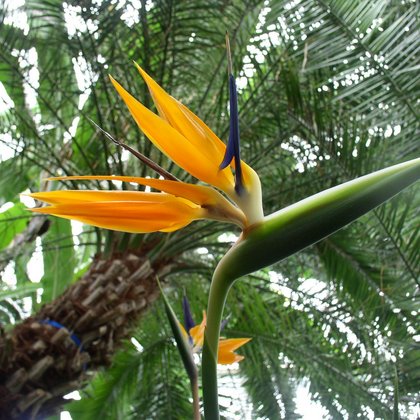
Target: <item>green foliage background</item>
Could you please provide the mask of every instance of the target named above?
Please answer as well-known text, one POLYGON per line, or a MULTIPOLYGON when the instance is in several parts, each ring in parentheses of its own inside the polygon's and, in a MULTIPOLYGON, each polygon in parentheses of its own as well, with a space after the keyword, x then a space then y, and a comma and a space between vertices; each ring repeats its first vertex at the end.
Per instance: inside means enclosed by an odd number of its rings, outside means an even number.
MULTIPOLYGON (((23 210, 18 194, 45 188, 42 179, 49 175, 110 174, 146 176, 152 174, 134 158, 126 156, 90 124, 89 119, 150 157, 183 180, 189 177, 152 147, 136 127, 108 80, 109 72, 148 107, 152 101, 130 60, 135 60, 167 90, 194 111, 225 141, 228 133, 228 96, 224 33, 230 31, 235 72, 240 80, 239 103, 243 159, 256 169, 263 183, 264 209, 267 214, 307 196, 350 179, 411 158, 418 157, 419 39, 417 2, 385 0, 147 1, 93 1, 27 0, 17 9, 9 2, 0 7, 0 81, 13 106, 0 108, 0 145, 9 157, 0 162, 0 205, 11 202, 0 216, 0 269, 4 269, 0 293, 0 321, 11 326, 44 303, 50 301, 85 272, 95 252, 104 252, 112 245, 135 247, 143 241, 159 241, 159 252, 182 263, 171 273, 169 298, 180 315, 181 294, 186 290, 197 320, 205 307, 212 269, 238 231, 221 223, 199 222, 169 236, 161 234, 134 236, 84 227, 75 235, 69 222, 52 219, 48 233, 35 240, 18 241, 32 216, 23 210), (29 262, 34 252, 43 257, 44 273, 39 285, 32 282, 29 262)), ((419 196, 415 186, 341 231, 281 263, 243 279, 235 287, 228 300, 229 323, 223 333, 231 337, 248 336, 254 340, 241 351, 247 358, 238 367, 221 373, 227 386, 221 389, 225 418, 300 419, 296 390, 308 383, 310 395, 326 409, 325 418, 389 418, 393 416, 395 368, 398 375, 400 417, 415 418, 420 370, 418 337, 419 219, 417 212, 419 196), (230 387, 241 384, 244 403, 239 404, 230 387)), ((74 419, 161 418, 185 419, 191 416, 187 381, 160 303, 139 324, 133 335, 144 347, 140 353, 129 340, 110 368, 96 376, 82 395, 82 400, 67 407, 74 419)), ((117 186, 92 183, 91 187, 113 188, 117 186)))

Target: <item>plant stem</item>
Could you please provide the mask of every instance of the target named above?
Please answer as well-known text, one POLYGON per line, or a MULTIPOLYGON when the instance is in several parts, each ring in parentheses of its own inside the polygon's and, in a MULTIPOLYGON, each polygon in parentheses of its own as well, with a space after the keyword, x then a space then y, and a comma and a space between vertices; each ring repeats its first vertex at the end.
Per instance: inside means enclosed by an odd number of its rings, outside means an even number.
POLYGON ((203 391, 204 413, 206 420, 219 420, 218 390, 217 381, 217 370, 218 348, 220 332, 220 328, 224 307, 229 290, 234 280, 228 278, 224 271, 224 259, 222 259, 214 272, 210 290, 207 314, 207 321, 202 358, 202 375, 203 391))

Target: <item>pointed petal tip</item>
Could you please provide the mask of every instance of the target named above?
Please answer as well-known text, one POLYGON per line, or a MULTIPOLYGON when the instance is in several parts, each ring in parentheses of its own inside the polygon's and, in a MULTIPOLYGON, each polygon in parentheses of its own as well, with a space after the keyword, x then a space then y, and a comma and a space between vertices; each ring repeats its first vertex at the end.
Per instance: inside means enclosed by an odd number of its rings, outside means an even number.
POLYGON ((139 64, 134 60, 133 59, 133 63, 137 69, 140 73, 145 73, 145 72, 139 64))
POLYGON ((249 337, 247 338, 235 338, 227 339, 223 340, 227 345, 230 349, 236 349, 244 345, 253 339, 249 337))
POLYGON ((118 82, 110 75, 109 74, 109 78, 114 87, 120 95, 121 96, 122 96, 122 92, 125 92, 125 89, 121 86, 119 82, 118 82))
POLYGON ((114 87, 122 97, 121 91, 125 93, 126 92, 124 88, 122 86, 117 80, 112 77, 114 76, 109 75, 110 80, 114 87))
POLYGON ((44 202, 44 198, 41 198, 44 196, 45 192, 37 192, 33 193, 21 193, 20 195, 22 196, 29 197, 35 200, 39 201, 44 202))
POLYGON ((153 79, 137 62, 133 61, 135 66, 146 83, 149 87, 149 89, 153 86, 155 89, 158 88, 162 89, 153 79))

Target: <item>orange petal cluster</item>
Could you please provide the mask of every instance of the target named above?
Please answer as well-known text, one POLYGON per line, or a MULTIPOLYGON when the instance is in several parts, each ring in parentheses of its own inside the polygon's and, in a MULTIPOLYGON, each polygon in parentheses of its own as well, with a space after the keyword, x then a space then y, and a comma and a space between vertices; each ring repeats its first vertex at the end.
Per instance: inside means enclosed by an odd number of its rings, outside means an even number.
POLYGON ((122 176, 73 176, 49 178, 51 180, 81 180, 120 181, 139 184, 157 189, 163 192, 85 190, 68 190, 30 193, 31 197, 49 204, 50 206, 30 209, 35 212, 51 214, 61 217, 80 221, 95 226, 115 230, 133 233, 144 233, 158 231, 169 232, 182 228, 195 220, 207 218, 235 223, 242 227, 246 223, 243 213, 234 206, 218 192, 210 187, 169 180, 122 176))
POLYGON ((170 180, 119 176, 78 176, 49 178, 57 180, 95 180, 120 181, 140 184, 161 192, 69 190, 33 193, 31 197, 49 204, 50 206, 32 209, 32 211, 80 221, 98 227, 133 233, 144 233, 156 231, 169 232, 182 228, 195 220, 206 218, 234 223, 243 229, 262 218, 262 213, 259 178, 250 167, 243 163, 244 185, 250 191, 254 189, 256 199, 237 196, 231 167, 220 170, 219 166, 227 147, 196 115, 167 93, 145 72, 137 66, 150 91, 159 114, 155 114, 144 106, 111 77, 111 81, 122 98, 139 127, 152 142, 175 163, 200 180, 217 188, 225 193, 230 200, 211 187, 170 180))
MULTIPOLYGON (((251 338, 234 338, 232 339, 219 339, 218 360, 218 364, 228 365, 236 362, 240 362, 245 357, 233 352, 251 340, 251 338)), ((205 329, 207 320, 205 311, 203 311, 203 319, 201 323, 195 326, 190 329, 188 335, 182 325, 180 325, 185 337, 191 337, 193 346, 193 351, 198 352, 203 346, 205 329)))

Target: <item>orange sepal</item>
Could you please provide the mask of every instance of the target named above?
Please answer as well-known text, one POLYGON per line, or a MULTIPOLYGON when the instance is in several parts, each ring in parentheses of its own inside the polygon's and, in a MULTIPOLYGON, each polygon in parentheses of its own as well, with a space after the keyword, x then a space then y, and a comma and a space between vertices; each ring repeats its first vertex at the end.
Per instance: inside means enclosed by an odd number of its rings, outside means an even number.
POLYGON ((239 355, 233 352, 251 340, 251 338, 235 338, 233 339, 221 339, 219 342, 218 360, 218 364, 231 364, 243 360, 244 356, 239 355))
MULTIPOLYGON (((61 204, 55 204, 45 207, 31 209, 31 211, 39 213, 50 214, 68 219, 77 220, 95 226, 108 229, 132 233, 145 233, 159 231, 169 232, 184 227, 194 220, 203 218, 203 210, 197 206, 193 207, 182 200, 172 196, 168 201, 166 196, 163 201, 146 202, 142 201, 67 201, 61 204)), ((165 194, 155 194, 156 196, 165 194)))
POLYGON ((214 160, 214 155, 209 156, 203 151, 203 147, 197 146, 196 141, 186 137, 175 128, 170 125, 167 121, 155 114, 144 106, 131 95, 117 82, 111 77, 112 83, 126 104, 139 127, 150 140, 165 154, 178 165, 200 180, 226 191, 231 191, 233 187, 233 178, 232 173, 228 170, 220 171, 218 168, 219 162, 214 160))
POLYGON ((32 193, 27 195, 35 199, 51 204, 66 204, 79 203, 102 202, 122 202, 155 203, 162 203, 183 202, 192 206, 192 207, 196 207, 196 205, 183 197, 175 197, 174 195, 154 192, 124 191, 116 190, 57 190, 55 191, 49 191, 32 193))
POLYGON ((221 194, 211 187, 183 182, 162 179, 112 175, 89 175, 85 176, 73 176, 51 177, 47 178, 47 180, 94 180, 115 181, 119 181, 131 183, 135 183, 151 187, 179 197, 183 197, 199 205, 213 205, 219 203, 229 203, 221 194))
POLYGON ((221 141, 205 123, 180 102, 169 94, 160 86, 135 62, 137 68, 147 85, 160 115, 173 127, 183 135, 198 149, 202 150, 204 154, 212 159, 217 169, 224 156, 226 148, 225 144, 221 141))
POLYGON ((201 323, 197 325, 190 329, 189 333, 193 341, 194 346, 201 347, 203 346, 204 338, 204 333, 206 325, 206 320, 207 320, 205 311, 203 311, 203 319, 201 323))
MULTIPOLYGON (((211 187, 170 180, 124 176, 117 176, 100 175, 96 176, 75 176, 53 177, 47 178, 47 180, 82 180, 117 181, 135 183, 148 186, 152 188, 168 193, 164 195, 172 195, 178 198, 182 198, 202 207, 207 211, 207 218, 235 223, 242 228, 246 225, 246 219, 244 213, 236 207, 220 193, 211 187)), ((48 195, 49 193, 36 193, 41 195, 34 197, 52 204, 48 195)), ((150 193, 130 191, 131 194, 156 194, 150 193)), ((128 191, 121 191, 122 195, 128 191)), ((85 192, 87 190, 80 190, 85 192)))

